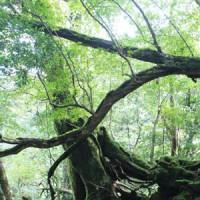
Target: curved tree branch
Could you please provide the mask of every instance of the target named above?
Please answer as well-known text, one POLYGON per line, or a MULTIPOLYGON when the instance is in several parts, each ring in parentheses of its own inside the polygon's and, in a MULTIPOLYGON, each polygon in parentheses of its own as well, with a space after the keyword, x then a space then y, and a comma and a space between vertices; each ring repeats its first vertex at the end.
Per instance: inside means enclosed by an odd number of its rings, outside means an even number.
POLYGON ((17 145, 13 147, 0 152, 0 157, 8 156, 9 155, 16 154, 29 147, 42 148, 49 148, 63 144, 70 141, 70 142, 74 141, 78 142, 80 140, 84 140, 91 135, 95 128, 99 125, 115 103, 146 83, 158 78, 170 75, 179 75, 179 74, 194 78, 200 78, 200 66, 192 63, 188 66, 184 64, 168 65, 160 65, 138 73, 136 76, 124 82, 116 89, 109 92, 102 101, 95 112, 88 120, 82 129, 78 129, 67 133, 60 136, 45 140, 44 139, 28 138, 19 138, 15 140, 11 140, 0 139, 0 143, 16 144, 17 145))
POLYGON ((23 150, 27 148, 33 147, 34 148, 39 148, 44 149, 54 147, 63 144, 67 142, 71 142, 79 138, 79 134, 81 133, 81 129, 78 129, 71 131, 60 136, 51 138, 52 139, 46 139, 30 138, 19 138, 10 140, 8 139, 4 139, 4 137, 3 136, 0 140, 0 143, 10 144, 11 145, 16 145, 13 147, 9 148, 5 150, 0 151, 0 157, 3 157, 15 154, 17 154, 23 150))

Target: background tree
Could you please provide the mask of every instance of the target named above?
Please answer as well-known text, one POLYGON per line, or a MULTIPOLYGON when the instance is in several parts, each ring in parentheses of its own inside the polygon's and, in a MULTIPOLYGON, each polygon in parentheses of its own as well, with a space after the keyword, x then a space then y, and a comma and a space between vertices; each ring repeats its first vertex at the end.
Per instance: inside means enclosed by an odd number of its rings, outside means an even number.
MULTIPOLYGON (((168 199, 183 197, 193 199, 199 196, 198 170, 199 162, 181 160, 193 153, 198 160, 198 134, 190 130, 198 121, 198 103, 194 102, 194 107, 186 105, 186 99, 191 99, 187 89, 196 91, 198 87, 197 79, 200 74, 200 64, 198 44, 199 40, 196 31, 199 27, 198 19, 199 11, 197 4, 186 1, 171 1, 168 5, 164 0, 158 3, 145 1, 138 2, 134 1, 58 1, 45 0, 27 1, 11 1, 3 0, 0 7, 1 23, 0 45, 1 58, 2 96, 9 96, 6 100, 7 106, 2 106, 2 112, 7 114, 1 116, 3 149, 0 153, 1 157, 16 154, 29 147, 48 149, 54 147, 63 146, 64 154, 61 147, 53 151, 47 150, 44 154, 37 150, 27 150, 27 160, 31 158, 33 163, 32 172, 32 179, 36 173, 37 167, 35 156, 40 154, 40 160, 47 160, 41 169, 40 176, 36 182, 32 180, 22 171, 23 176, 18 177, 19 188, 24 185, 26 179, 40 186, 41 194, 47 198, 71 198, 71 188, 75 199, 149 199, 156 183, 158 188, 151 198, 168 199), (65 158, 69 158, 67 169, 72 188, 63 185, 66 180, 66 173, 54 172, 65 158), (162 155, 170 155, 170 151, 173 156, 180 156, 173 159, 168 157, 161 158, 154 167, 145 162, 150 157, 151 163, 162 155), (118 25, 119 23, 128 25, 127 32, 120 33, 118 25), (48 167, 48 185, 44 182, 48 167), (165 77, 169 75, 185 75, 190 79, 180 76, 165 77), (151 153, 145 149, 151 144, 151 153), (118 145, 115 140, 119 141, 124 148, 118 145), (149 188, 149 193, 142 188, 149 188), (183 188, 187 188, 186 192, 182 193, 183 188), (97 127, 101 124, 107 127, 97 127), (112 132, 112 138, 107 131, 112 132), (142 156, 143 160, 138 157, 142 156)), ((21 170, 25 164, 19 159, 21 170)), ((23 193, 17 195, 29 198, 23 193)), ((192 98, 199 98, 196 93, 192 98)), ((33 197, 38 199, 38 193, 33 197)), ((9 164, 9 159, 5 161, 9 164)))

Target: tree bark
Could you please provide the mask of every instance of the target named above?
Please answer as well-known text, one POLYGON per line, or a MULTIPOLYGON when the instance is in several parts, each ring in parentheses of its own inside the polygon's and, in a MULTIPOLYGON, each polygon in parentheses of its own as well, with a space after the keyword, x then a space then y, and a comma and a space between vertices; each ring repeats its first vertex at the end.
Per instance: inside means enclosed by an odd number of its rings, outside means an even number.
MULTIPOLYGON (((199 66, 200 62, 200 58, 181 56, 176 56, 163 53, 159 53, 158 51, 150 49, 144 49, 135 47, 125 46, 120 47, 120 48, 124 56, 136 59, 147 62, 150 62, 156 64, 164 64, 169 63, 174 65, 179 64, 177 65, 182 65, 183 67, 190 66, 199 66)), ((111 53, 118 53, 118 51, 114 43, 111 41, 82 34, 72 30, 64 28, 57 28, 56 30, 52 30, 51 29, 44 26, 44 24, 38 23, 33 25, 33 26, 38 28, 48 34, 53 34, 54 36, 63 38, 75 42, 84 46, 87 46, 93 48, 99 48, 111 53), (50 29, 51 31, 49 32, 50 29)))
MULTIPOLYGON (((72 153, 69 158, 69 174, 72 188, 73 190, 75 200, 103 200, 101 199, 110 200, 115 200, 117 199, 114 194, 112 186, 113 184, 112 180, 107 173, 102 162, 100 149, 99 149, 95 139, 90 138, 84 142, 74 151, 72 153)), ((68 131, 73 129, 74 127, 72 126, 74 123, 67 120, 62 120, 62 124, 60 121, 55 122, 56 129, 58 132, 58 134, 62 134, 68 131)), ((70 144, 65 144, 63 149, 67 150, 70 144)))

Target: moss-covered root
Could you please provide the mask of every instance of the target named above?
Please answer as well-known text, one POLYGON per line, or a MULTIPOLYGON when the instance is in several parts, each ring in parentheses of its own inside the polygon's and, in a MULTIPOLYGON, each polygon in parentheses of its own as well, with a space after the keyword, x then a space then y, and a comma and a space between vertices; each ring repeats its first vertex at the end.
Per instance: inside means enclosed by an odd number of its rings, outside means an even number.
POLYGON ((100 131, 98 135, 98 140, 102 150, 103 156, 109 158, 111 165, 116 166, 118 166, 118 168, 114 170, 118 172, 118 177, 126 179, 126 175, 143 180, 152 180, 152 176, 150 168, 150 166, 141 159, 134 155, 131 155, 127 152, 117 143, 112 140, 109 136, 104 127, 101 127, 100 131), (122 173, 120 173, 120 168, 124 173, 124 178, 122 173))
POLYGON ((84 191, 84 195, 80 194, 80 192, 82 193, 83 191, 80 191, 79 188, 80 185, 76 184, 77 182, 77 177, 75 176, 71 177, 72 180, 74 180, 73 189, 75 193, 76 191, 76 200, 116 200, 118 199, 114 194, 112 186, 112 181, 104 169, 104 166, 102 165, 99 150, 96 145, 91 138, 89 140, 80 145, 79 148, 74 151, 71 156, 70 159, 72 169, 78 174, 84 186, 85 191, 84 191))

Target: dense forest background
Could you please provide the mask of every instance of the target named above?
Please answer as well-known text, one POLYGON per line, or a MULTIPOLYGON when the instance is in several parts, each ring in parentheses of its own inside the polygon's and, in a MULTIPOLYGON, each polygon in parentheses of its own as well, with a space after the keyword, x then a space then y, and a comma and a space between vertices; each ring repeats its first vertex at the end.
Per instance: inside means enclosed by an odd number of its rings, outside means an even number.
MULTIPOLYGON (((92 162, 96 159, 101 167, 101 151, 112 172, 111 176, 105 167, 106 177, 112 177, 112 187, 107 187, 116 195, 106 199, 118 199, 125 193, 129 194, 133 191, 142 196, 138 199, 147 199, 163 185, 155 180, 163 178, 154 177, 152 182, 145 178, 141 182, 141 174, 131 180, 132 172, 127 172, 122 163, 117 162, 118 156, 113 165, 110 155, 105 153, 100 141, 96 141, 97 136, 104 130, 111 140, 121 153, 133 155, 147 164, 136 163, 151 170, 163 157, 170 166, 176 166, 183 161, 187 161, 194 167, 185 169, 196 171, 190 176, 182 172, 178 188, 182 193, 193 181, 195 188, 191 186, 192 194, 196 192, 197 196, 191 197, 184 194, 166 197, 167 200, 187 200, 199 197, 200 156, 200 85, 198 79, 200 75, 200 5, 199 1, 185 0, 103 0, 64 0, 0 0, 0 155, 0 199, 4 200, 19 199, 50 199, 71 200, 76 187, 72 186, 73 179, 71 171, 94 173, 90 176, 98 176, 98 167, 92 162), (78 143, 88 141, 89 150, 78 143), (52 174, 48 173, 52 166, 56 167, 52 174), (93 155, 90 161, 89 154, 97 151, 93 155), (90 152, 84 157, 83 151, 90 152), (77 154, 75 148, 80 149, 77 154), (119 190, 113 189, 116 185, 119 190)), ((85 189, 83 197, 76 197, 77 200, 99 199, 89 196, 90 190, 83 180, 85 189)), ((122 197, 126 199, 136 199, 132 197, 122 197)), ((85 180, 84 173, 79 177, 85 180)), ((81 194, 81 182, 78 189, 81 194)), ((165 184, 170 180, 164 179, 165 184)))

